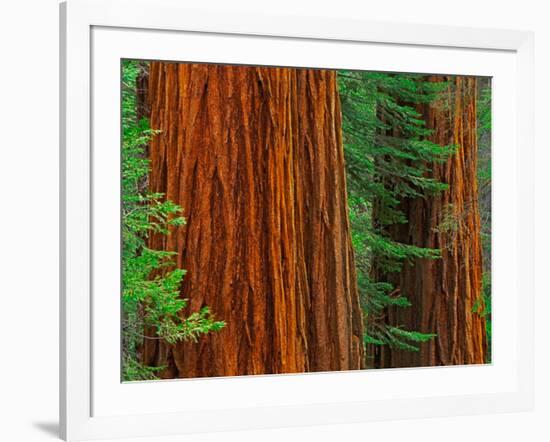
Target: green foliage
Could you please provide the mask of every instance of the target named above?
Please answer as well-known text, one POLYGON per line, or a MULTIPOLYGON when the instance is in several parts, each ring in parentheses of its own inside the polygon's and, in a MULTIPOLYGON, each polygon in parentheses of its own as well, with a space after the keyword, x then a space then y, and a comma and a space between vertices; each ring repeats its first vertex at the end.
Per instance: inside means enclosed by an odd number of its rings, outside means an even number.
POLYGON ((160 378, 156 375, 165 368, 164 366, 156 367, 151 367, 141 364, 136 358, 126 355, 123 360, 123 364, 122 379, 125 381, 133 381, 156 380, 160 378))
POLYGON ((491 362, 492 354, 492 319, 491 286, 491 272, 489 271, 483 273, 482 286, 482 291, 484 304, 484 308, 481 314, 485 317, 486 321, 487 350, 488 352, 487 358, 487 362, 491 362))
POLYGON ((487 361, 491 360, 492 329, 491 324, 491 172, 492 168, 491 161, 491 82, 490 78, 479 79, 477 106, 478 154, 478 165, 477 170, 480 214, 481 224, 481 236, 483 256, 482 295, 484 308, 479 311, 481 302, 476 303, 473 310, 485 317, 488 348, 487 361))
POLYGON ((404 198, 420 198, 438 193, 448 186, 430 177, 430 164, 445 161, 455 150, 455 146, 441 146, 426 139, 431 133, 415 106, 436 101, 447 87, 446 83, 428 82, 420 75, 371 72, 340 71, 339 76, 339 87, 342 105, 343 126, 350 218, 361 302, 366 318, 366 334, 364 340, 366 344, 385 345, 412 351, 418 351, 418 343, 431 339, 434 335, 389 326, 384 322, 385 310, 389 307, 407 308, 410 304, 406 296, 378 275, 399 272, 404 262, 411 262, 418 258, 435 259, 440 257, 440 250, 417 247, 392 240, 387 227, 408 222, 400 206, 404 198))
POLYGON ((150 129, 147 119, 137 120, 136 79, 143 66, 137 61, 124 61, 122 73, 122 117, 123 129, 122 152, 122 270, 123 352, 123 381, 153 379, 162 367, 148 367, 140 364, 138 353, 144 339, 162 339, 171 345, 186 339, 196 340, 202 334, 217 331, 224 327, 224 322, 215 320, 207 306, 183 318, 182 310, 187 306, 187 300, 180 298, 180 289, 185 270, 175 267, 174 253, 152 249, 147 246, 149 234, 169 235, 170 226, 183 226, 186 220, 181 216, 181 208, 158 193, 152 193, 147 190, 147 182, 150 166, 146 151, 148 142, 157 132, 150 129), (145 330, 154 330, 154 336, 145 336, 145 330))
MULTIPOLYGON (((491 117, 491 99, 492 93, 490 83, 486 86, 482 87, 477 101, 478 111, 478 131, 481 133, 486 133, 491 131, 492 122, 491 117)), ((490 82, 490 79, 486 80, 490 82)))
POLYGON ((478 139, 478 168, 477 172, 478 178, 478 183, 481 195, 486 191, 485 187, 490 186, 491 180, 491 129, 492 125, 491 114, 491 89, 490 85, 480 88, 477 103, 477 115, 478 119, 477 123, 478 139))
POLYGON ((392 338, 388 343, 393 346, 402 349, 410 351, 419 351, 419 348, 413 344, 421 343, 426 342, 435 337, 437 334, 431 334, 423 333, 412 331, 407 331, 397 327, 388 327, 390 333, 392 338))

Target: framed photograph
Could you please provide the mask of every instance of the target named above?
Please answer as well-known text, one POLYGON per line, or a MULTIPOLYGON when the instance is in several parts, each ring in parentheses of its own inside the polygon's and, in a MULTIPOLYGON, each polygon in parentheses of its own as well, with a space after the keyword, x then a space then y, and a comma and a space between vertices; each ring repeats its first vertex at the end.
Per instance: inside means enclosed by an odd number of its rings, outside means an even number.
POLYGON ((170 0, 71 0, 61 4, 61 393, 60 427, 66 440, 141 436, 528 410, 533 404, 533 111, 533 38, 530 32, 461 28, 192 10, 170 0))

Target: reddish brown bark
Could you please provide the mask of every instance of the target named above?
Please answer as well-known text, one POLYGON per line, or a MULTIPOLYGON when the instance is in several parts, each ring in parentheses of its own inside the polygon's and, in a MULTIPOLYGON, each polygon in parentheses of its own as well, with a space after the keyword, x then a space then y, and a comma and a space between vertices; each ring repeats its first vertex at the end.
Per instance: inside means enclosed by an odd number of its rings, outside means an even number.
POLYGON ((483 310, 482 289, 482 256, 477 181, 476 79, 464 77, 432 77, 431 81, 450 81, 451 85, 447 95, 438 102, 422 105, 419 109, 425 120, 427 127, 433 130, 430 140, 441 145, 455 144, 457 152, 444 163, 433 163, 433 178, 448 184, 449 188, 437 196, 403 200, 401 206, 409 223, 392 226, 389 230, 392 239, 417 246, 440 249, 442 254, 441 259, 417 259, 411 264, 405 264, 401 273, 384 276, 409 299, 413 306, 406 308, 388 308, 386 320, 388 324, 410 330, 438 334, 432 341, 421 344, 419 353, 387 347, 377 348, 374 357, 374 367, 404 367, 485 363, 486 352, 485 320, 479 313, 483 310))
POLYGON ((151 161, 150 190, 165 193, 167 198, 183 207, 187 225, 173 230, 172 235, 153 237, 151 246, 177 252, 177 265, 187 270, 180 295, 189 300, 189 311, 196 311, 206 305, 228 325, 220 331, 200 338, 198 342, 183 342, 173 346, 157 341, 146 341, 143 354, 144 362, 150 365, 168 365, 161 377, 219 376, 359 369, 363 362, 362 328, 347 210, 340 109, 335 72, 319 70, 245 67, 152 62, 148 86, 151 127, 162 131, 150 144, 151 161))

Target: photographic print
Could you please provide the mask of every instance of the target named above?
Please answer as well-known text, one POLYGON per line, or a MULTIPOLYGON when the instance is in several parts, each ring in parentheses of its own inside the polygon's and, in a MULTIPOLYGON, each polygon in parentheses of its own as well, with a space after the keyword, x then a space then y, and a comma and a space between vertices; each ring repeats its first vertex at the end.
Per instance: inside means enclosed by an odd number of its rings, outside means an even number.
POLYGON ((121 60, 121 169, 122 381, 321 372, 352 370, 483 364, 491 363, 491 79, 487 77, 155 61, 121 60))

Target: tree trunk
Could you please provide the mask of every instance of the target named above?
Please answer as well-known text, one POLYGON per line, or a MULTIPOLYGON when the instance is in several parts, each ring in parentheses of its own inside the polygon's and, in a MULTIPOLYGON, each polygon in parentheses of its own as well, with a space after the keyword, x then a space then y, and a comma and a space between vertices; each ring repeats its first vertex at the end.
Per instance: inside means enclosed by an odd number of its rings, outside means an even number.
POLYGON ((431 77, 430 81, 450 81, 448 96, 435 103, 426 104, 419 107, 428 128, 433 130, 430 140, 441 145, 455 144, 457 151, 444 163, 434 163, 432 167, 434 179, 448 184, 449 188, 436 196, 402 200, 401 207, 409 223, 391 226, 388 231, 393 240, 404 243, 441 250, 442 259, 417 259, 412 263, 405 263, 400 274, 383 275, 382 279, 392 283, 413 305, 406 308, 388 308, 386 320, 388 324, 410 330, 437 334, 435 338, 426 343, 420 344, 420 352, 414 352, 388 347, 377 348, 374 357, 374 367, 402 367, 477 364, 485 362, 487 347, 485 331, 485 320, 480 314, 483 309, 482 288, 482 257, 477 180, 476 79, 465 77, 431 77))
POLYGON ((172 346, 160 341, 146 340, 142 359, 147 365, 168 366, 161 374, 163 378, 242 375, 360 369, 363 363, 362 327, 348 217, 339 99, 334 71, 280 68, 267 68, 151 62, 148 90, 151 127, 162 131, 150 143, 151 172, 150 191, 164 193, 166 198, 184 207, 187 226, 175 228, 169 236, 155 236, 150 240, 153 248, 177 252, 177 265, 187 270, 180 295, 189 300, 188 313, 209 305, 217 319, 226 321, 226 327, 220 331, 172 346))

